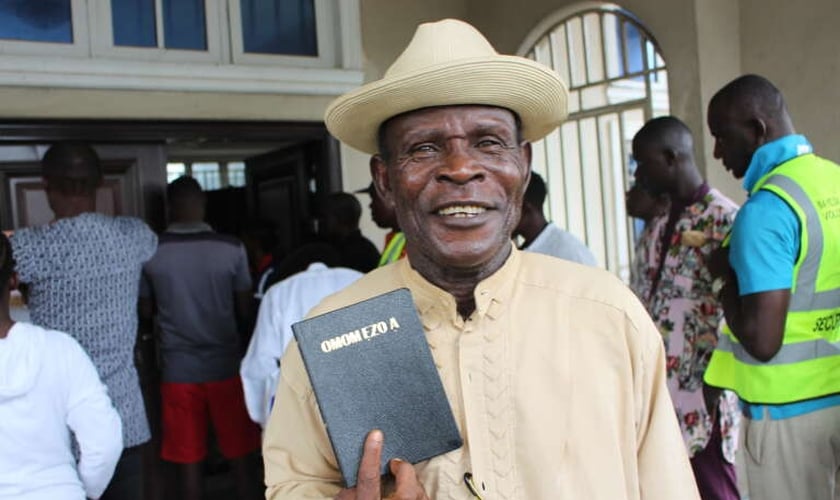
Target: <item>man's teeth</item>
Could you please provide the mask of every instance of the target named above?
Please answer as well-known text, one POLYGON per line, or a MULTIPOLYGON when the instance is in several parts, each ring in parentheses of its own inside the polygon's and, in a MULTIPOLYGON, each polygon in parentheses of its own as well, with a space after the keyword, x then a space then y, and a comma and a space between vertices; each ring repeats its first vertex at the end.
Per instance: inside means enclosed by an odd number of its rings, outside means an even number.
POLYGON ((462 217, 470 217, 475 216, 482 213, 486 211, 486 209, 482 207, 474 206, 452 206, 450 207, 444 208, 438 211, 439 215, 447 216, 462 217))

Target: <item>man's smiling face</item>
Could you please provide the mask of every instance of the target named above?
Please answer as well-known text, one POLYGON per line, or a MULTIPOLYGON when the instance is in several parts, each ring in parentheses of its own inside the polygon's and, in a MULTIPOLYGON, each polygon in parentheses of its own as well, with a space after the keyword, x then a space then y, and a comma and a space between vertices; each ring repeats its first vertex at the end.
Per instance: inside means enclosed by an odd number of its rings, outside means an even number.
POLYGON ((407 238, 409 259, 414 267, 423 274, 423 266, 451 269, 495 271, 505 260, 510 250, 511 233, 518 223, 523 195, 530 171, 530 145, 520 141, 517 121, 513 113, 504 109, 485 106, 450 106, 421 109, 388 120, 383 131, 383 149, 388 153, 373 163, 372 172, 377 183, 396 208, 399 223, 407 238))

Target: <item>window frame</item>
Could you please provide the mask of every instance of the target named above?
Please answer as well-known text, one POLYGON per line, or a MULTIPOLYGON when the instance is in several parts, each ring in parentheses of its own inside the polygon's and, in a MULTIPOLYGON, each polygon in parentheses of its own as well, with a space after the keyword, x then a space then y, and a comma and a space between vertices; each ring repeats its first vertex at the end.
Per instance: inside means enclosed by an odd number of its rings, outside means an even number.
POLYGON ((639 130, 628 125, 637 123, 641 124, 669 109, 668 67, 659 45, 649 29, 633 14, 617 5, 599 2, 584 2, 560 9, 536 25, 518 48, 517 54, 541 61, 554 69, 569 87, 569 116, 562 126, 532 146, 534 170, 545 176, 549 194, 545 209, 549 218, 585 241, 603 266, 627 282, 635 251, 633 220, 625 214, 624 194, 631 184, 633 164, 629 139, 639 130), (594 14, 598 16, 596 44, 602 58, 593 60, 602 74, 596 78, 589 67, 586 19, 594 14), (628 24, 638 31, 642 60, 641 71, 632 71, 628 51, 628 24), (584 106, 584 92, 603 88, 605 102, 584 106), (610 75, 611 58, 605 46, 613 42, 618 42, 618 74, 610 75), (620 32, 606 31, 608 17, 618 24, 620 32), (615 99, 622 92, 629 94, 642 92, 638 98, 615 99), (664 97, 660 85, 654 86, 652 79, 660 83, 659 76, 665 76, 664 97), (579 33, 568 33, 576 21, 580 26, 579 33), (593 160, 599 169, 586 171, 593 160), (589 140, 594 136, 596 140, 594 150, 589 140), (581 54, 572 53, 575 47, 581 49, 581 54))
POLYGON ((105 0, 71 0, 74 40, 73 44, 21 41, 0 41, 0 86, 156 91, 250 93, 336 96, 355 88, 364 81, 359 0, 316 0, 316 9, 325 7, 331 12, 326 21, 333 25, 332 43, 319 36, 319 51, 322 44, 333 51, 332 66, 325 66, 327 59, 306 63, 302 56, 280 56, 258 55, 266 60, 262 64, 250 57, 234 59, 231 54, 230 19, 223 11, 234 0, 205 0, 206 5, 216 5, 213 9, 206 8, 208 53, 218 40, 217 58, 200 51, 152 48, 113 47, 110 1, 105 0), (107 31, 108 37, 104 42, 102 31, 107 31), (98 29, 104 24, 108 30, 98 29))
POLYGON ((163 0, 155 0, 155 14, 157 47, 143 47, 121 46, 114 44, 111 2, 107 0, 94 0, 89 9, 91 24, 95 29, 89 31, 91 39, 91 52, 94 57, 126 59, 137 61, 185 62, 194 63, 223 63, 223 29, 210 29, 214 26, 222 26, 223 18, 219 2, 214 0, 204 0, 205 18, 206 50, 169 49, 164 46, 165 41, 164 37, 163 0))
POLYGON ((252 65, 280 65, 310 67, 335 67, 340 60, 336 34, 339 30, 338 18, 341 14, 341 4, 342 0, 338 0, 339 5, 335 5, 335 0, 314 0, 316 37, 318 56, 312 56, 251 53, 244 52, 244 42, 242 30, 241 0, 229 0, 229 28, 231 47, 231 60, 233 64, 252 65), (330 4, 336 7, 334 10, 330 4))

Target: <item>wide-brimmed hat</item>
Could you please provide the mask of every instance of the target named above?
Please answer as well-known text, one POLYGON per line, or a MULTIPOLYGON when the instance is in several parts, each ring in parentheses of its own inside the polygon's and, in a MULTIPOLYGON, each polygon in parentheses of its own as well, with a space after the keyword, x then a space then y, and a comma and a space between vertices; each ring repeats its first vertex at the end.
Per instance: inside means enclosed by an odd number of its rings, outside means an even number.
POLYGON ((452 18, 436 22, 420 24, 410 43, 381 79, 367 84, 338 98, 330 104, 325 113, 326 126, 333 135, 351 147, 370 154, 378 152, 377 135, 380 125, 388 119, 402 113, 428 107, 454 105, 485 105, 506 108, 516 113, 521 120, 523 138, 528 141, 539 140, 557 127, 567 117, 567 88, 557 74, 548 67, 526 58, 498 54, 481 33, 467 23, 452 18))

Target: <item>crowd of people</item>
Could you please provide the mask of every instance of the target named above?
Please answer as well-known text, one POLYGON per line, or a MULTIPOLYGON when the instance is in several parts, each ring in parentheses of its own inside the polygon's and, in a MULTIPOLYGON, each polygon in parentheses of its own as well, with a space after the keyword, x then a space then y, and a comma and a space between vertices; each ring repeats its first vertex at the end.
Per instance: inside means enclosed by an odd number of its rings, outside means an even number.
POLYGON ((263 277, 251 276, 246 248, 238 238, 216 233, 205 221, 205 195, 195 178, 179 177, 167 187, 168 227, 158 235, 137 218, 97 215, 94 196, 103 172, 95 150, 83 143, 53 144, 42 158, 42 175, 54 222, 0 238, 0 499, 143 499, 153 455, 175 467, 172 498, 201 499, 203 466, 214 449, 232 468, 238 498, 426 499, 431 498, 693 500, 839 500, 840 492, 840 167, 815 155, 808 139, 796 133, 781 91, 761 75, 743 75, 724 86, 708 104, 708 128, 715 142, 714 154, 750 194, 742 208, 704 180, 694 156, 694 132, 675 116, 650 119, 634 136, 635 182, 626 197, 628 215, 645 221, 636 247, 629 287, 602 268, 584 243, 546 219, 543 208, 547 193, 544 180, 531 170, 531 144, 557 128, 566 117, 567 88, 554 71, 528 59, 498 54, 475 28, 458 20, 424 23, 384 77, 337 98, 324 115, 329 132, 347 145, 370 155, 371 185, 356 192, 369 195, 374 222, 389 231, 381 253, 359 230, 361 204, 351 193, 330 193, 322 208, 321 238, 290 253, 263 277), (381 458, 390 438, 375 428, 358 440, 361 456, 356 486, 346 489, 290 324, 306 317, 338 309, 398 288, 410 290, 463 442, 460 448, 415 464, 381 458), (32 323, 15 322, 9 313, 11 291, 23 293, 32 323), (136 334, 158 340, 153 364, 134 356, 136 334), (160 415, 146 412, 150 400, 159 401, 160 415), (154 399, 140 390, 154 380, 154 399))

